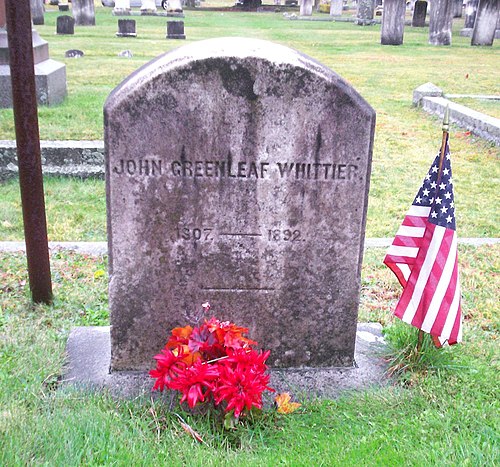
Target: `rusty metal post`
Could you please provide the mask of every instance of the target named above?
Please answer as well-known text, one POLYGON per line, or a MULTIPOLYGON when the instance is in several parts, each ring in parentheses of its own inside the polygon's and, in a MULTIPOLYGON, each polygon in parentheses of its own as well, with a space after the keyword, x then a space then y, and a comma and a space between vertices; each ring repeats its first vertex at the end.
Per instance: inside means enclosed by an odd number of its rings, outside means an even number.
POLYGON ((45 210, 37 109, 34 64, 32 41, 32 29, 29 0, 6 0, 7 34, 9 46, 9 59, 11 74, 13 102, 22 207, 30 288, 33 302, 51 303, 52 299, 52 290, 45 210))

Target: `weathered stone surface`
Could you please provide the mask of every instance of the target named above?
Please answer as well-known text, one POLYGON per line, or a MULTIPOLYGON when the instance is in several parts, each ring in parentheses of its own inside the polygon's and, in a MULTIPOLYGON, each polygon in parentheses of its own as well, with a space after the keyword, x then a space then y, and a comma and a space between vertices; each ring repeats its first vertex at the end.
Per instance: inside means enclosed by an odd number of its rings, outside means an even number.
POLYGON ((117 370, 148 369, 171 328, 188 323, 187 317, 208 299, 218 317, 249 327, 251 337, 272 351, 271 364, 278 367, 312 367, 351 366, 353 361, 361 266, 375 116, 374 111, 351 86, 330 70, 296 51, 265 41, 235 38, 221 38, 194 43, 165 54, 141 68, 112 92, 104 106, 110 279, 109 291, 112 329, 112 369, 117 370))
POLYGON ((374 19, 375 0, 359 0, 358 2, 357 15, 355 23, 359 25, 370 25, 374 24, 373 17, 374 19))
POLYGON ((385 0, 382 22, 381 35, 381 45, 401 45, 403 42, 405 19, 406 4, 405 0, 385 0))
POLYGON ((464 28, 467 29, 472 29, 474 26, 479 0, 468 0, 466 5, 465 12, 465 19, 464 28))
POLYGON ((300 15, 303 16, 311 16, 314 2, 313 0, 302 0, 300 6, 300 15))
POLYGON ((30 0, 31 17, 34 25, 43 25, 44 23, 44 5, 43 0, 30 0))
POLYGON ((330 13, 331 16, 340 16, 342 15, 343 5, 343 0, 331 0, 330 13))
POLYGON ((186 37, 184 33, 184 21, 167 21, 167 33, 166 38, 171 39, 185 39, 186 37))
POLYGON ((57 17, 56 33, 58 34, 65 35, 73 35, 74 33, 74 26, 75 22, 72 16, 65 15, 57 17))
POLYGON ((425 27, 425 21, 427 12, 427 8, 428 4, 427 1, 417 0, 414 6, 414 11, 412 19, 412 27, 425 27))
POLYGON ((118 22, 118 31, 115 36, 122 37, 135 37, 137 36, 136 31, 136 21, 131 19, 119 19, 118 22))
POLYGON ((95 11, 94 4, 93 0, 73 0, 72 5, 73 15, 75 20, 75 24, 79 26, 95 26, 95 11))
POLYGON ((491 46, 494 40, 500 9, 500 4, 498 0, 480 0, 478 8, 471 41, 471 45, 478 46, 491 46))
POLYGON ((451 45, 452 37, 453 4, 452 0, 433 0, 432 6, 430 10, 429 21, 429 44, 434 45, 451 45))
POLYGON ((129 15, 131 11, 130 0, 116 0, 115 3, 113 10, 113 14, 116 15, 129 15))
POLYGON ((463 4, 463 0, 453 0, 453 18, 461 18, 462 16, 463 4))

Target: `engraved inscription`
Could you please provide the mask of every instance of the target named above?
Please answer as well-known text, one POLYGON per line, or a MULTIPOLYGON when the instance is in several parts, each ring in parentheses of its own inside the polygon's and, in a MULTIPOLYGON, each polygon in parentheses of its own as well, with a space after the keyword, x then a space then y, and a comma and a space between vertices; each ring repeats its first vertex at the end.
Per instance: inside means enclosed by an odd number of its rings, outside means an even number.
POLYGON ((289 241, 293 242, 298 241, 303 241, 300 230, 282 229, 268 229, 268 240, 277 242, 280 241, 285 241, 285 242, 289 241))
POLYGON ((270 179, 274 173, 279 179, 294 180, 344 180, 351 181, 356 179, 358 171, 358 166, 354 164, 340 163, 320 163, 278 162, 274 163, 264 162, 234 161, 231 156, 223 160, 186 160, 182 158, 168 163, 159 158, 129 159, 120 159, 117 165, 111 170, 118 175, 133 176, 137 175, 146 176, 158 176, 165 175, 176 178, 211 178, 256 179, 270 179))
POLYGON ((177 226, 177 239, 189 241, 189 240, 200 241, 212 241, 213 239, 212 233, 214 228, 195 228, 183 227, 177 226))

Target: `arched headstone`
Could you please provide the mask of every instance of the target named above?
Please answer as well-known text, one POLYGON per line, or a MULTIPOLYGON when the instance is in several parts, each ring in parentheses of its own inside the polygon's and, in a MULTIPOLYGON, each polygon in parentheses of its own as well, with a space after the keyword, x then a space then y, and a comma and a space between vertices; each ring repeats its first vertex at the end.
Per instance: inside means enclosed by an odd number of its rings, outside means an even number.
POLYGON ((272 350, 270 364, 280 367, 310 367, 353 366, 353 361, 375 113, 362 97, 345 81, 325 66, 291 49, 265 41, 232 37, 196 42, 163 55, 135 72, 112 92, 104 106, 110 282, 112 370, 148 369, 172 328, 190 324, 187 317, 209 300, 218 317, 250 328, 250 334, 264 348, 272 350))

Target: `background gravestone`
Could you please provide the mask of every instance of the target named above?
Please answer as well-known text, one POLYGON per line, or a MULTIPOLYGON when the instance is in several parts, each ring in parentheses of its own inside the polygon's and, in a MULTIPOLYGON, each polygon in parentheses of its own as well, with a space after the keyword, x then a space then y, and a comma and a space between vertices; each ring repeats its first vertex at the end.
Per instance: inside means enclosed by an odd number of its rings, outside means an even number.
POLYGON ((429 16, 429 44, 434 45, 451 45, 452 37, 453 4, 453 2, 449 0, 433 0, 429 16))
POLYGON ((95 26, 95 11, 94 4, 93 0, 72 0, 72 7, 73 15, 75 20, 75 24, 79 26, 95 26))
POLYGON ((131 19, 119 19, 118 22, 118 31, 115 36, 122 37, 135 37, 137 36, 136 31, 136 21, 131 19))
POLYGON ((184 31, 184 21, 167 21, 167 33, 166 38, 169 39, 185 39, 186 37, 184 31))
POLYGON ((479 0, 477 13, 472 34, 471 45, 478 46, 491 46, 494 40, 500 9, 500 5, 499 0, 479 0))
POLYGON ((355 24, 362 25, 362 26, 375 24, 374 23, 375 0, 358 0, 357 13, 355 24))
POLYGON ((74 26, 75 22, 73 18, 72 17, 67 15, 65 15, 57 17, 56 29, 56 33, 62 35, 73 35, 74 33, 74 26))
POLYGON ((426 1, 422 0, 417 0, 414 5, 414 10, 412 18, 412 27, 425 27, 425 20, 427 12, 427 7, 428 5, 426 1))
POLYGON ((382 22, 381 35, 381 45, 401 45, 403 42, 406 5, 405 0, 385 0, 382 22))
POLYGON ((32 21, 34 25, 43 25, 44 23, 44 5, 43 0, 30 0, 30 5, 31 15, 32 21))
POLYGON ((145 370, 153 364, 152 356, 161 349, 171 328, 189 323, 188 318, 208 299, 218 318, 249 327, 251 336, 264 348, 272 349, 270 364, 279 367, 311 367, 352 366, 356 328, 362 256, 375 117, 374 111, 347 82, 326 67, 291 49, 265 41, 236 38, 223 38, 197 42, 163 55, 134 73, 111 93, 104 107, 109 252, 110 256, 111 364, 112 370, 145 370))

